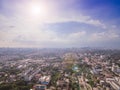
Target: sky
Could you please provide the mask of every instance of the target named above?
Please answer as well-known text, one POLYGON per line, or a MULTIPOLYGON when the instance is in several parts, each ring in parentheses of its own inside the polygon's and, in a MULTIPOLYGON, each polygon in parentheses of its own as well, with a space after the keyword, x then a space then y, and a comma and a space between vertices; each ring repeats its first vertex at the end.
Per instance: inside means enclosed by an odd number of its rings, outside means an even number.
POLYGON ((62 48, 81 47, 99 47, 114 48, 118 48, 120 49, 120 14, 120 0, 0 0, 0 47, 25 47, 29 48, 33 47, 42 48, 62 48))

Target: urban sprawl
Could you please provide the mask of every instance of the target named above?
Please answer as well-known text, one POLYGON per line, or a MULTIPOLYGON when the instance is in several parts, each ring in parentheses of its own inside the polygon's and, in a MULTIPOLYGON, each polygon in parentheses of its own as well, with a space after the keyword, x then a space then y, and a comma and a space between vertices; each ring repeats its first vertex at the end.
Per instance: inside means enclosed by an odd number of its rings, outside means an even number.
POLYGON ((74 48, 58 49, 52 48, 54 49, 40 49, 20 48, 0 48, 0 90, 120 90, 120 50, 101 49, 81 48, 74 48))

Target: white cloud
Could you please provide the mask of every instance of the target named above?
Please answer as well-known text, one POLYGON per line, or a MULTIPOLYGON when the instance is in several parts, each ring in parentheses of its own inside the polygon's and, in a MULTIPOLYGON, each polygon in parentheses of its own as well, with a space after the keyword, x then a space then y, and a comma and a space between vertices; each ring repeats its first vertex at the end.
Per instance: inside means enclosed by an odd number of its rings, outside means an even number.
POLYGON ((107 32, 93 33, 90 37, 90 41, 96 41, 94 42, 98 41, 96 42, 103 41, 109 41, 119 39, 119 37, 120 37, 118 33, 111 31, 107 31, 107 32))
POLYGON ((64 15, 54 15, 56 16, 53 15, 49 17, 49 16, 43 20, 43 22, 48 23, 56 23, 69 22, 73 21, 74 22, 78 22, 91 25, 101 28, 106 29, 106 25, 102 22, 101 21, 92 19, 90 16, 80 15, 82 14, 74 15, 64 13, 64 15))
POLYGON ((69 39, 73 39, 74 40, 79 39, 87 34, 86 33, 85 31, 81 31, 79 32, 72 33, 69 35, 68 36, 69 39))
MULTIPOLYGON (((82 30, 82 31, 75 32, 68 34, 62 34, 58 36, 58 33, 54 31, 50 30, 43 30, 42 27, 42 22, 38 23, 38 21, 31 20, 24 17, 11 17, 9 18, 1 15, 0 17, 0 21, 1 19, 3 23, 0 26, 0 27, 4 27, 0 30, 0 46, 5 46, 25 47, 42 47, 46 46, 47 47, 51 46, 52 47, 54 45, 58 46, 62 45, 69 46, 82 44, 90 42, 106 41, 118 38, 120 36, 114 32, 110 31, 108 32, 94 33, 90 35, 86 31, 82 30), (9 27, 12 26, 14 27, 9 27), (7 20, 7 24, 6 22, 7 20)), ((54 19, 49 19, 52 21, 49 22, 55 21, 55 19, 57 23, 58 22, 61 20, 61 22, 67 21, 70 19, 66 18, 67 20, 64 19, 64 17, 62 21, 60 17, 60 19, 57 19, 55 17, 54 19)), ((88 19, 90 18, 85 16, 83 19, 88 18, 88 19)), ((96 23, 99 24, 100 24, 98 20, 96 23)), ((93 23, 95 21, 91 21, 93 25, 93 23)), ((75 20, 73 19, 75 18, 71 19, 71 20, 75 20)), ((80 19, 83 21, 85 20, 80 19)), ((79 21, 78 18, 77 20, 79 21)))

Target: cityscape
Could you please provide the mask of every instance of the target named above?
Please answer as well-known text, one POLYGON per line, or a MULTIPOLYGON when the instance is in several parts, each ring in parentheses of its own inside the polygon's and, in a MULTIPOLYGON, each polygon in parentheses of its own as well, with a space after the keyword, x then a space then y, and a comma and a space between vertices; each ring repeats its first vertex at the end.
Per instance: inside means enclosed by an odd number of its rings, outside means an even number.
POLYGON ((56 49, 32 49, 26 48, 28 49, 16 48, 1 48, 0 51, 0 90, 120 90, 120 50, 99 49, 83 48, 76 48, 56 49))
POLYGON ((120 90, 120 0, 0 0, 0 90, 120 90))

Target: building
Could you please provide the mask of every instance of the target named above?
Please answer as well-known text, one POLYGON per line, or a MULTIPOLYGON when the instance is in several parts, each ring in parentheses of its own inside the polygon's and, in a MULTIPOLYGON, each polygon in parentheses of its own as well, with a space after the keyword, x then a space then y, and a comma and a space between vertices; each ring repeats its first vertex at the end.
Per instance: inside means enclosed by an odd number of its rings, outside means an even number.
POLYGON ((44 85, 48 85, 51 79, 51 78, 50 74, 49 76, 43 76, 40 78, 39 79, 40 84, 44 85))
POLYGON ((47 90, 47 89, 46 85, 44 85, 36 84, 35 86, 34 84, 33 90, 47 90))

